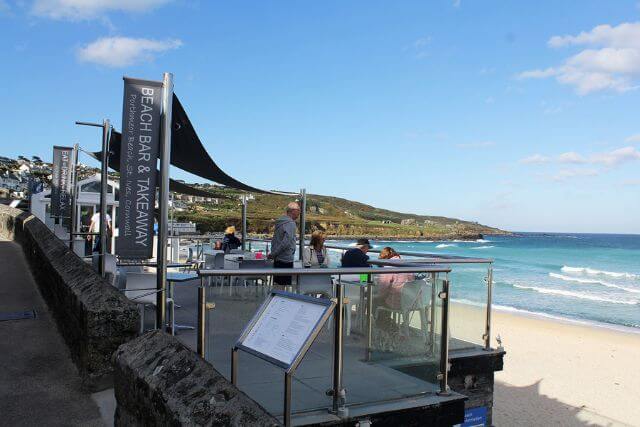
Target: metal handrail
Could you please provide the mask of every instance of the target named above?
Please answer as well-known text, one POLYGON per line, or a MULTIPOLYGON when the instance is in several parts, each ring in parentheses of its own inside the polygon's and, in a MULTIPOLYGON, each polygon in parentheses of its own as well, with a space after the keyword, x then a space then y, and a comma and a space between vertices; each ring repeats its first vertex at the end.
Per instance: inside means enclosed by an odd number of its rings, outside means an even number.
POLYGON ((444 266, 432 266, 428 267, 422 266, 414 267, 397 267, 377 268, 357 267, 335 268, 284 268, 280 269, 270 268, 236 269, 202 269, 198 271, 199 275, 204 277, 213 276, 247 276, 264 275, 282 276, 327 275, 346 275, 369 274, 387 274, 410 273, 447 273, 451 272, 451 268, 444 266))

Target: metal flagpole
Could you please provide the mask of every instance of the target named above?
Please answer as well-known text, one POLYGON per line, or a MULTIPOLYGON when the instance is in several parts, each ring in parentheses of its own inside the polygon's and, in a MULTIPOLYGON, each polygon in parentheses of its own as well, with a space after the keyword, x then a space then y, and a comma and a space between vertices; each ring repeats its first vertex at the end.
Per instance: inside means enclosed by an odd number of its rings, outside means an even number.
POLYGON ((74 251, 74 245, 76 229, 75 224, 76 220, 77 198, 77 171, 79 151, 79 144, 75 143, 73 148, 72 175, 71 203, 70 221, 69 228, 69 247, 71 251, 74 251))
POLYGON ((163 82, 161 124, 160 157, 159 202, 158 236, 157 245, 157 268, 156 319, 157 328, 164 328, 166 317, 166 287, 167 265, 168 200, 169 196, 169 180, 171 149, 172 123, 173 75, 171 73, 164 73, 163 82))
POLYGON ((241 246, 242 250, 246 250, 247 228, 247 210, 248 198, 246 194, 242 194, 242 239, 241 246))
POLYGON ((100 208, 100 227, 99 272, 103 278, 106 275, 105 268, 107 248, 107 223, 106 219, 107 211, 108 168, 109 140, 111 124, 108 118, 103 120, 102 154, 101 177, 100 208))
POLYGON ((306 189, 302 188, 300 191, 301 198, 300 209, 300 216, 299 235, 300 233, 299 242, 299 260, 303 260, 303 251, 305 242, 306 224, 306 189))

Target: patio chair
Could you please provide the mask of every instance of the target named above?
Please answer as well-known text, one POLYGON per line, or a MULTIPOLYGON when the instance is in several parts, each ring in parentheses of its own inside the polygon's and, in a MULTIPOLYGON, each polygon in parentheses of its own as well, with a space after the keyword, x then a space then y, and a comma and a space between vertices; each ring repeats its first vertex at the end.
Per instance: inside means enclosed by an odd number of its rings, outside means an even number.
POLYGON ((299 277, 298 290, 300 294, 313 296, 316 297, 331 298, 334 294, 334 288, 332 276, 328 274, 326 275, 303 275, 299 277))
POLYGON ((430 284, 426 281, 421 279, 407 282, 403 286, 401 292, 400 307, 396 309, 381 305, 375 308, 374 317, 377 321, 380 312, 385 311, 392 314, 400 315, 402 323, 397 325, 404 329, 406 335, 408 335, 410 330, 410 318, 412 313, 418 311, 420 316, 420 324, 421 330, 424 335, 426 340, 428 340, 428 330, 429 322, 426 310, 430 307, 431 297, 430 284))
MULTIPOLYGON (((344 294, 348 301, 345 308, 345 333, 348 337, 351 331, 352 323, 352 314, 354 307, 361 317, 364 312, 363 307, 361 307, 361 290, 365 288, 365 285, 360 285, 360 275, 352 274, 340 275, 344 288, 344 294)), ((335 280, 337 280, 336 276, 335 280)))
MULTIPOLYGON (((127 298, 139 305, 141 322, 140 327, 140 332, 144 332, 144 319, 145 307, 148 305, 156 306, 156 295, 157 291, 156 284, 156 274, 129 272, 127 275, 126 286, 124 291, 127 298)), ((172 298, 167 298, 167 302, 170 303, 171 317, 172 325, 174 322, 175 317, 174 315, 175 309, 172 298)))

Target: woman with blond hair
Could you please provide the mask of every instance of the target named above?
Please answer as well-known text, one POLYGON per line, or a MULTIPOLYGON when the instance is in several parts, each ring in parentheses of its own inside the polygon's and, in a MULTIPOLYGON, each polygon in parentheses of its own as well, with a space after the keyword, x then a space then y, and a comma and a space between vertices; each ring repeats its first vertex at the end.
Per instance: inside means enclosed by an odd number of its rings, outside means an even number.
POLYGON ((325 234, 320 231, 314 231, 311 236, 311 240, 309 246, 304 248, 303 253, 303 264, 305 267, 320 268, 325 268, 329 266, 329 259, 326 247, 324 246, 325 238, 325 234))
POLYGON ((241 245, 241 241, 235 235, 235 231, 236 231, 234 226, 230 226, 226 228, 224 237, 222 243, 222 250, 226 253, 232 250, 239 248, 241 245))

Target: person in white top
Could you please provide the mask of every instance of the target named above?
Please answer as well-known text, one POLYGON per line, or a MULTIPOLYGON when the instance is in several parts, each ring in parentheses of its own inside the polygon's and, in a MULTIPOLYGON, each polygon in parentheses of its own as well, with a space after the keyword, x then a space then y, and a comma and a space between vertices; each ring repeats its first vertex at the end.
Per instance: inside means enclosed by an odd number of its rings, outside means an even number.
POLYGON ((310 244, 309 246, 304 248, 303 253, 303 264, 305 267, 320 268, 325 268, 329 266, 329 259, 326 247, 324 246, 325 238, 325 234, 319 230, 312 233, 310 244))
MULTIPOLYGON (((95 214, 91 218, 91 222, 89 228, 89 233, 100 233, 100 206, 98 206, 95 214)), ((88 235, 86 240, 93 240, 93 252, 100 252, 100 235, 88 235)), ((110 239, 109 237, 112 235, 111 218, 109 214, 106 214, 107 236, 107 245, 109 245, 110 239)))

